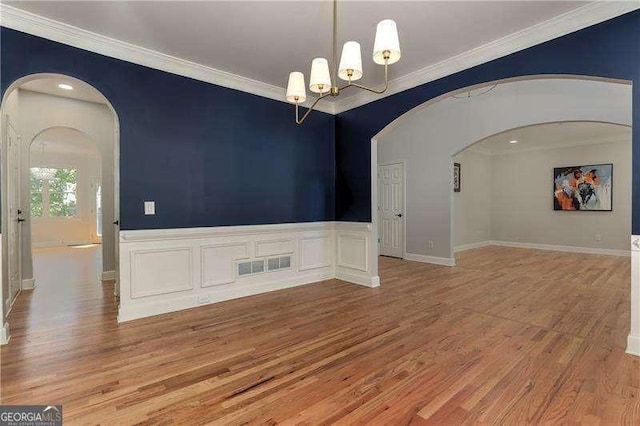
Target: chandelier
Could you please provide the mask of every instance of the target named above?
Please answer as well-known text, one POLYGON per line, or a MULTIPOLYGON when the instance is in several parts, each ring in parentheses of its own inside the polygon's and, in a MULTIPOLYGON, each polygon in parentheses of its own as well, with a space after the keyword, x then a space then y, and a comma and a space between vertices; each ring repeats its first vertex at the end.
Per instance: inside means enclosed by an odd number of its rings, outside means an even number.
POLYGON ((299 105, 306 101, 306 90, 303 72, 294 71, 290 73, 287 87, 286 100, 291 103, 295 104, 296 118, 296 123, 301 125, 320 100, 328 96, 337 97, 344 88, 355 87, 378 94, 386 92, 388 85, 388 66, 398 61, 401 56, 397 27, 395 21, 387 19, 382 21, 377 24, 373 53, 373 60, 376 64, 384 65, 384 87, 379 91, 353 82, 362 78, 363 73, 360 44, 355 41, 348 41, 343 46, 339 66, 336 61, 337 31, 337 0, 333 0, 333 81, 330 75, 328 60, 324 58, 316 58, 312 60, 309 84, 309 90, 319 95, 300 120, 299 115, 299 105), (347 82, 342 88, 338 86, 338 78, 347 82))
MULTIPOLYGON (((53 168, 39 167, 32 167, 30 170, 31 175, 39 180, 51 180, 55 179, 55 177, 57 170, 53 168)), ((40 141, 41 152, 44 156, 45 151, 45 147, 46 143, 44 141, 40 141)))
POLYGON ((36 179, 41 180, 52 180, 55 178, 56 172, 58 170, 51 168, 31 168, 31 173, 36 179))

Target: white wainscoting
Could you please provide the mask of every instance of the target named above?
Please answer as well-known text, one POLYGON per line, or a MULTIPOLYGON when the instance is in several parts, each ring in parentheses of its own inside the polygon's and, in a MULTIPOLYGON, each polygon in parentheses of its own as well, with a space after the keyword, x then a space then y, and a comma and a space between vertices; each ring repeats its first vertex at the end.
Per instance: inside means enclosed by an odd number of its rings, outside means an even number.
POLYGON ((118 321, 125 321, 295 286, 335 278, 370 287, 379 285, 377 274, 377 252, 371 249, 372 240, 371 223, 314 222, 310 223, 177 229, 120 231, 120 305, 118 321), (243 276, 238 276, 238 263, 244 261, 260 261, 290 255, 290 267, 243 276))
POLYGON ((380 280, 378 274, 378 252, 377 243, 374 239, 373 225, 369 223, 335 222, 335 247, 334 252, 336 253, 335 278, 370 287, 376 287, 380 285, 380 280))
POLYGON ((626 353, 633 355, 640 356, 640 236, 636 235, 631 237, 631 321, 630 332, 628 336, 626 353))

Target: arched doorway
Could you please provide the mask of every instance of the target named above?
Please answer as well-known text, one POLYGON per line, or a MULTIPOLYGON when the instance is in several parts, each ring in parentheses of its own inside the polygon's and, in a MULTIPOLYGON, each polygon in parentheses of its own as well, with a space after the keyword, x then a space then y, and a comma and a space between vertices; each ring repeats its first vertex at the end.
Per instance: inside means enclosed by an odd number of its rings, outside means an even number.
MULTIPOLYGON (((560 121, 588 121, 612 123, 627 126, 632 125, 632 92, 630 82, 582 76, 546 75, 493 81, 451 92, 429 101, 400 116, 372 138, 371 161, 371 176, 377 176, 378 164, 405 160, 407 171, 406 185, 408 194, 407 207, 402 219, 406 244, 403 257, 410 260, 454 266, 452 221, 453 173, 453 156, 476 141, 511 129, 536 124, 560 121), (409 141, 420 141, 415 151, 406 148, 409 141)), ((379 188, 376 179, 371 180, 372 241, 379 241, 379 188)), ((632 284, 632 303, 630 345, 640 326, 638 297, 640 282, 632 284)), ((371 247, 370 262, 377 262, 378 247, 371 247)))
MULTIPOLYGON (((407 180, 408 192, 413 188, 420 192, 412 196, 403 215, 408 233, 406 253, 440 259, 443 264, 454 264, 451 230, 451 208, 453 167, 452 156, 481 139, 511 129, 539 123, 562 121, 598 121, 631 126, 631 89, 628 83, 577 77, 556 76, 534 77, 527 79, 513 79, 487 83, 483 86, 468 88, 444 95, 419 106, 396 119, 375 136, 372 140, 372 173, 383 162, 406 159, 408 170, 417 169, 427 172, 428 176, 412 174, 407 180), (420 212, 430 211, 432 222, 425 225, 421 220, 420 212), (423 241, 433 241, 433 248, 428 253, 422 245, 423 241), (475 96, 456 96, 475 91, 482 94, 475 96), (414 220, 421 223, 414 227, 414 220)), ((376 180, 372 180, 372 219, 377 223, 378 191, 376 180)))
POLYGON ((629 236, 631 232, 631 127, 618 124, 587 121, 564 121, 539 124, 511 129, 481 140, 455 154, 452 161, 462 169, 460 190, 453 193, 452 226, 456 264, 471 250, 481 247, 497 246, 629 257, 629 236), (574 172, 580 172, 580 178, 574 178, 574 172), (578 182, 585 192, 579 191, 578 182))
MULTIPOLYGON (((7 317, 12 301, 8 296, 15 292, 15 288, 28 289, 34 287, 32 258, 30 209, 27 207, 30 177, 29 163, 31 143, 50 129, 74 129, 95 142, 101 157, 101 188, 103 199, 110 199, 103 211, 104 223, 117 222, 119 211, 119 124, 118 117, 112 105, 96 88, 85 82, 72 77, 58 74, 34 74, 16 80, 5 92, 2 103, 2 163, 2 302, 1 312, 2 324, 2 339, 5 343, 9 336, 7 317)), ((117 266, 118 231, 114 226, 105 226, 103 230, 102 279, 117 279, 117 266)))

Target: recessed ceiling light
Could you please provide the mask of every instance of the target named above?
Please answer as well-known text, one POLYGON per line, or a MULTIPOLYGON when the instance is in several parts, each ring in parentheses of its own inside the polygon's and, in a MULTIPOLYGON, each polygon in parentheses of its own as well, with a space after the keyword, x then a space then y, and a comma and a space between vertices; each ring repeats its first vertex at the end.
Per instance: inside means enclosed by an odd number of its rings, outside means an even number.
POLYGON ((58 86, 60 89, 67 90, 73 90, 73 86, 70 86, 72 85, 61 83, 63 84, 58 84, 58 86))
POLYGON ((508 142, 511 144, 515 144, 519 142, 516 140, 512 140, 508 142))

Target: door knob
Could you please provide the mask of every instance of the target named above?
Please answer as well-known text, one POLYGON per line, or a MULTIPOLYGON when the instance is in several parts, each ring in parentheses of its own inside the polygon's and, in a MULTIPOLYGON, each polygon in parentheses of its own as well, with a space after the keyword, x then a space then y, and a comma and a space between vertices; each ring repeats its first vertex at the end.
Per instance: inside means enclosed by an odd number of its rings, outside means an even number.
POLYGON ((396 215, 396 216, 401 218, 402 216, 403 218, 403 214, 401 213, 397 214, 396 215))
POLYGON ((115 220, 113 223, 113 225, 119 225, 119 220, 115 220))

